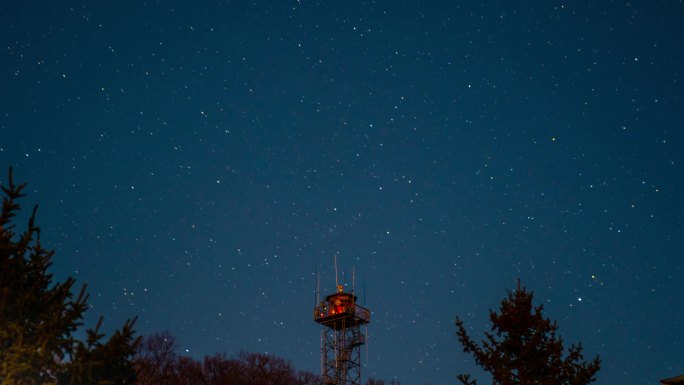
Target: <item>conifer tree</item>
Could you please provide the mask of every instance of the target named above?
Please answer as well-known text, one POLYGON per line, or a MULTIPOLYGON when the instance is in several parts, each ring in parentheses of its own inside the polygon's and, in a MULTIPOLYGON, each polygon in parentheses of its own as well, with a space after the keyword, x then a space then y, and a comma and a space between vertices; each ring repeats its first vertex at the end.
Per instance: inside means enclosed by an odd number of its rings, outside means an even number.
POLYGON ((53 274, 48 272, 54 252, 43 248, 40 239, 40 229, 35 224, 37 206, 33 209, 26 230, 17 235, 12 221, 20 207, 18 200, 24 196, 23 191, 25 184, 15 185, 10 168, 8 183, 1 188, 4 194, 0 219, 0 385, 31 384, 80 384, 119 385, 132 384, 135 376, 131 361, 137 341, 133 336, 133 321, 128 321, 105 342, 100 331, 101 319, 96 328, 87 330, 87 341, 80 341, 73 335, 83 324, 82 319, 87 307, 86 285, 82 286, 77 295, 73 292, 75 281, 71 276, 61 283, 52 283, 53 274))
MULTIPOLYGON (((585 385, 595 381, 595 375, 600 368, 599 356, 588 362, 584 360, 581 343, 571 346, 564 358, 563 339, 557 334, 558 324, 542 315, 543 305, 533 307, 533 292, 529 292, 518 283, 517 290, 510 292, 501 302, 499 313, 490 309, 491 332, 485 332, 485 337, 481 345, 473 341, 467 333, 462 320, 456 318, 457 334, 465 353, 470 353, 474 356, 476 364, 492 375, 492 383, 496 385, 585 385)), ((457 377, 465 385, 477 385, 476 381, 465 373, 457 377)))

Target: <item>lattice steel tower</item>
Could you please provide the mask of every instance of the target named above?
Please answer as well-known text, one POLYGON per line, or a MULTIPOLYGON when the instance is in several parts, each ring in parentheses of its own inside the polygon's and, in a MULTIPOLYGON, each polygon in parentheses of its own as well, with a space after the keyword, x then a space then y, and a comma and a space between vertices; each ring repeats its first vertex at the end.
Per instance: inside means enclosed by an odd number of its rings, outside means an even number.
POLYGON ((353 293, 345 293, 343 285, 337 285, 337 293, 326 296, 325 300, 316 305, 314 313, 314 320, 324 326, 321 337, 321 368, 324 385, 361 385, 361 347, 366 341, 366 336, 360 328, 370 322, 370 311, 356 303, 357 298, 353 293))

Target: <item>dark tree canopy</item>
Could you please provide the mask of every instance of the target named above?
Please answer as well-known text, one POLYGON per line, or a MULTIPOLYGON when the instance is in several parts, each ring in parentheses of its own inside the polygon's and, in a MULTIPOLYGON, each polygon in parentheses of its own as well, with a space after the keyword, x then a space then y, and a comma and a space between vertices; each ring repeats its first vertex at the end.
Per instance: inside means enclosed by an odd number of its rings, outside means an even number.
POLYGON ((25 231, 18 235, 12 222, 20 208, 18 200, 24 196, 23 191, 25 184, 15 185, 10 168, 8 183, 1 188, 4 193, 0 218, 0 383, 4 385, 25 384, 132 384, 135 378, 132 362, 136 341, 133 337, 133 321, 126 322, 122 329, 115 332, 106 343, 102 341, 104 336, 99 332, 102 318, 95 328, 86 331, 86 341, 77 340, 73 335, 83 324, 82 319, 87 307, 87 297, 85 284, 75 296, 73 290, 75 281, 71 276, 61 283, 53 283, 52 274, 48 272, 54 253, 42 247, 40 240, 40 229, 35 225, 36 207, 33 211, 25 231))
POLYGON ((378 379, 371 377, 366 381, 365 385, 399 385, 401 384, 399 380, 395 379, 390 380, 389 382, 384 382, 386 381, 382 379, 378 379))
POLYGON ((137 385, 155 385, 159 384, 174 385, 199 384, 208 385, 322 385, 321 377, 308 371, 296 370, 289 361, 273 355, 248 352, 240 352, 235 358, 229 358, 224 354, 216 354, 212 356, 206 356, 201 362, 188 357, 177 355, 175 351, 176 347, 175 338, 168 332, 160 332, 144 338, 138 349, 135 362, 138 373, 137 385))
MULTIPOLYGON (((518 284, 518 289, 509 293, 502 301, 498 313, 490 309, 491 332, 485 332, 485 338, 480 345, 473 341, 467 333, 462 320, 456 318, 457 334, 465 352, 473 355, 477 364, 492 375, 493 385, 585 385, 595 381, 595 374, 600 368, 600 360, 598 356, 589 362, 584 361, 581 344, 571 346, 564 359, 563 339, 557 334, 558 324, 542 315, 543 305, 533 307, 533 292, 528 292, 518 284)), ((465 373, 457 377, 465 385, 473 385, 477 383, 465 373)))

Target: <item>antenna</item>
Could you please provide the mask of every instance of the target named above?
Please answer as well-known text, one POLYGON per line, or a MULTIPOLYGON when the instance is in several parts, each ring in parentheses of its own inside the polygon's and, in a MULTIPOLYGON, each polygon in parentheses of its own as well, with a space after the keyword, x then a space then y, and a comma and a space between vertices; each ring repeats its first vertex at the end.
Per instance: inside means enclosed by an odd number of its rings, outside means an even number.
POLYGON ((352 267, 352 293, 354 293, 355 289, 355 269, 356 268, 352 267))
POLYGON ((318 270, 318 265, 316 265, 316 282, 315 301, 315 306, 319 306, 318 305, 320 302, 320 274, 318 270))
POLYGON ((337 256, 335 253, 334 258, 335 275, 336 283, 336 287, 339 287, 338 271, 337 260, 337 256))
POLYGON ((366 365, 368 365, 369 361, 369 356, 368 351, 369 347, 367 341, 368 343, 368 338, 369 336, 368 331, 368 327, 366 324, 365 328, 366 344, 365 343, 366 355, 365 354, 366 361, 366 365))
MULTIPOLYGON (((320 333, 320 340, 321 350, 323 351, 325 347, 325 342, 324 344, 325 338, 325 334, 326 332, 323 328, 320 333)), ((323 374, 325 371, 325 360, 324 362, 325 357, 322 355, 320 359, 321 371, 323 374)))

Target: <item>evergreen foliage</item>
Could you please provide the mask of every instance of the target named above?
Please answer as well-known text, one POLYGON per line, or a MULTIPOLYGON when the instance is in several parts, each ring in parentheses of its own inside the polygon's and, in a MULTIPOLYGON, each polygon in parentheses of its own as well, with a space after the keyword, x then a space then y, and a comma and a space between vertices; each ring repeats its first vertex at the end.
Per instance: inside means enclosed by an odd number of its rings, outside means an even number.
MULTIPOLYGON (((491 332, 485 332, 485 338, 480 345, 473 341, 468 335, 461 319, 456 318, 457 334, 465 352, 473 355, 477 364, 492 375, 493 385, 585 385, 595 381, 595 374, 600 368, 600 360, 598 356, 589 362, 584 361, 581 343, 570 347, 564 359, 563 339, 557 335, 558 323, 542 316, 543 306, 533 307, 533 292, 529 292, 518 283, 518 289, 509 293, 501 302, 499 313, 490 310, 491 332)), ((465 385, 477 385, 476 381, 465 373, 457 377, 465 385)))
POLYGON ((61 283, 53 283, 53 276, 49 271, 54 252, 43 248, 40 241, 40 228, 35 225, 37 206, 33 209, 26 230, 18 235, 12 222, 20 208, 18 200, 24 196, 25 184, 15 185, 10 168, 8 184, 1 187, 4 194, 0 219, 0 385, 37 384, 75 385, 79 384, 122 385, 134 383, 135 376, 132 361, 137 341, 133 336, 133 321, 128 321, 105 342, 101 341, 104 335, 99 332, 102 318, 95 329, 88 329, 86 342, 76 339, 74 334, 83 324, 83 315, 87 308, 86 285, 82 286, 77 295, 73 292, 75 281, 71 276, 61 283))

